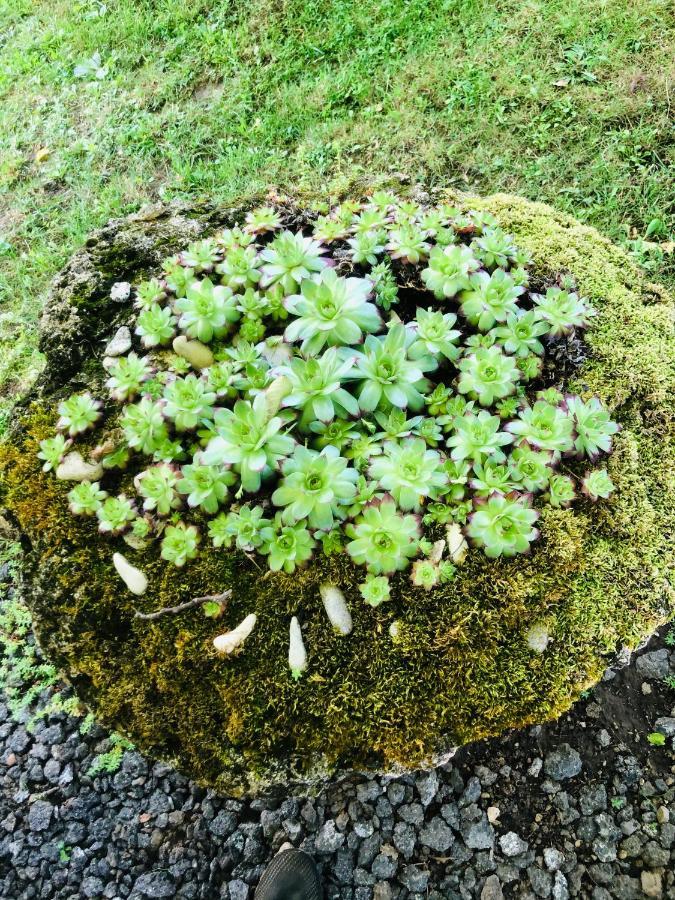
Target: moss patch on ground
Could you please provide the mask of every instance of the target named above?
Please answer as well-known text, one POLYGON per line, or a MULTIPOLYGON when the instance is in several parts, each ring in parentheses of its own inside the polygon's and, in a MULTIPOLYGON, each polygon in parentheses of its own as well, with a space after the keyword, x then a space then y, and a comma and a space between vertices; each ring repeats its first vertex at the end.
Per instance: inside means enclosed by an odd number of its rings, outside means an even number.
MULTIPOLYGON (((572 510, 543 510, 541 539, 530 556, 492 562, 479 552, 470 553, 456 580, 429 593, 412 589, 406 575, 395 576, 391 602, 373 610, 364 604, 356 587, 363 577, 345 554, 317 560, 292 576, 263 571, 238 552, 207 549, 182 571, 162 562, 155 548, 140 555, 124 550, 131 562, 141 560, 151 584, 143 598, 131 598, 113 570, 111 545, 99 537, 94 524, 73 519, 66 504, 67 486, 40 472, 36 444, 54 429, 56 394, 46 389, 24 409, 8 443, 0 448, 0 498, 21 529, 28 551, 24 589, 44 649, 66 673, 101 720, 126 733, 145 751, 174 760, 186 772, 225 791, 249 791, 276 781, 303 780, 337 767, 409 767, 425 763, 447 747, 558 716, 600 675, 618 645, 635 645, 642 635, 667 618, 675 602, 671 543, 675 525, 675 352, 673 300, 661 289, 647 283, 625 254, 594 231, 542 205, 503 195, 482 199, 452 198, 467 206, 489 209, 535 258, 534 273, 543 279, 568 270, 599 313, 586 337, 592 354, 568 388, 585 396, 597 393, 623 426, 608 464, 617 492, 602 506, 580 501, 572 510), (234 592, 223 617, 215 622, 196 610, 150 622, 134 618, 134 604, 147 611, 229 588, 234 592), (354 630, 347 639, 332 633, 320 600, 319 585, 327 579, 341 585, 353 612, 354 630), (211 640, 255 610, 258 624, 236 659, 217 656, 211 640), (309 670, 299 682, 292 681, 286 662, 290 616, 299 616, 309 654, 309 670), (526 632, 534 622, 544 622, 552 640, 540 656, 527 647, 526 632), (389 625, 398 622, 398 637, 391 639, 389 625)), ((103 374, 88 362, 88 385, 103 374)), ((59 389, 72 391, 81 374, 59 389)))

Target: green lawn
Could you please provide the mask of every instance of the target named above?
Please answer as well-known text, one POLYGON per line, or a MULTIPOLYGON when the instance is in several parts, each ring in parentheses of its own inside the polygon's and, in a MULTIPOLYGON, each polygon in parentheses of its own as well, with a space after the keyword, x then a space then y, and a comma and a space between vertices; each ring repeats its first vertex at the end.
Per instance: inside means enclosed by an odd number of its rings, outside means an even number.
POLYGON ((0 0, 0 416, 6 413, 12 396, 41 364, 36 348, 36 322, 50 279, 91 229, 150 200, 207 196, 227 199, 273 185, 332 197, 402 173, 411 179, 485 192, 506 190, 554 203, 620 241, 648 237, 655 246, 631 245, 657 277, 673 281, 675 266, 667 245, 674 229, 675 8, 670 0, 378 0, 162 0, 70 0, 0 0))

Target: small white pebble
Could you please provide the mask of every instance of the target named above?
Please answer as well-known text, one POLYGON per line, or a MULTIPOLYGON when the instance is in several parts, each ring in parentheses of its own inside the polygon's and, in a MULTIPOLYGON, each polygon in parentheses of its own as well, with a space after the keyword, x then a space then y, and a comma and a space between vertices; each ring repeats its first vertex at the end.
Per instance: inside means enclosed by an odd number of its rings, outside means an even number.
POLYGON ((78 451, 73 451, 65 456, 56 469, 56 477, 61 480, 75 481, 79 482, 86 481, 98 481, 104 474, 102 465, 99 463, 86 462, 78 451))
POLYGON ((111 299, 116 302, 123 302, 127 300, 131 293, 131 284, 128 282, 116 282, 112 287, 110 293, 111 299))
POLYGON ((118 357, 127 353, 131 349, 132 342, 130 329, 126 326, 122 326, 117 331, 104 350, 105 357, 118 357))
POLYGON ((148 583, 146 576, 137 568, 128 562, 122 554, 118 553, 114 553, 113 558, 113 564, 119 575, 129 590, 134 594, 139 596, 145 593, 148 583))

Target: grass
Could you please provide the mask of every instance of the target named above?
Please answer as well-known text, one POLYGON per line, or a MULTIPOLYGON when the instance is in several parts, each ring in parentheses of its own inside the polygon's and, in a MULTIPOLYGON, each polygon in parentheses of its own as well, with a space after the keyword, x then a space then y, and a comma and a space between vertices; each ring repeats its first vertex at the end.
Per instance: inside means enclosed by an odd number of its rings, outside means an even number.
POLYGON ((669 0, 603 0, 498 0, 208 0, 151 2, 147 0, 0 0, 0 434, 8 419, 11 400, 41 366, 35 328, 50 279, 91 229, 146 202, 206 196, 225 200, 270 186, 334 196, 392 176, 484 192, 505 190, 548 201, 631 246, 657 277, 672 281, 675 269, 670 248, 675 218, 673 114, 675 83, 672 59, 675 10, 669 0))

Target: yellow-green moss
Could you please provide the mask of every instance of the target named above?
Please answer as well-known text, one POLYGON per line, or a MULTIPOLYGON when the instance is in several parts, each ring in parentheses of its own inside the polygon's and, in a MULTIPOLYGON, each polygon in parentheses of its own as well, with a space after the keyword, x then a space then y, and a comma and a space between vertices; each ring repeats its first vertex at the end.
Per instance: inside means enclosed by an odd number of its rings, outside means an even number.
POLYGON ((111 545, 98 537, 94 523, 75 521, 66 508, 67 487, 41 472, 35 456, 37 443, 50 430, 54 414, 48 403, 32 407, 23 417, 22 437, 0 450, 4 501, 34 549, 24 586, 42 643, 101 719, 128 733, 141 748, 176 760, 188 773, 224 789, 237 790, 338 765, 387 767, 417 765, 450 743, 468 741, 557 716, 603 671, 608 656, 621 644, 631 644, 667 617, 674 602, 672 538, 675 528, 675 346, 672 302, 662 290, 646 284, 626 255, 592 230, 539 204, 500 195, 461 204, 489 209, 533 256, 539 275, 569 270, 599 312, 587 337, 593 355, 570 388, 582 394, 597 393, 624 424, 608 466, 618 491, 608 503, 579 502, 572 511, 543 510, 541 539, 530 556, 496 562, 472 552, 453 583, 428 593, 413 590, 406 576, 395 578, 392 601, 374 610, 364 604, 356 587, 362 577, 345 556, 322 558, 291 577, 262 571, 240 554, 205 548, 197 560, 180 571, 160 561, 156 549, 127 555, 148 573, 151 588, 141 600, 128 596, 111 566, 111 545), (223 618, 214 621, 195 611, 150 622, 134 619, 134 603, 152 609, 232 587, 233 597, 223 618), (340 584, 353 611, 354 633, 339 638, 327 623, 317 588, 327 578, 340 584), (213 651, 211 639, 255 610, 259 623, 238 658, 224 660, 213 651), (299 682, 291 680, 286 661, 289 618, 299 616, 309 654, 309 670, 299 682), (536 621, 544 621, 552 639, 541 656, 528 649, 524 634, 536 621), (393 620, 399 627, 395 641, 388 630, 393 620))

